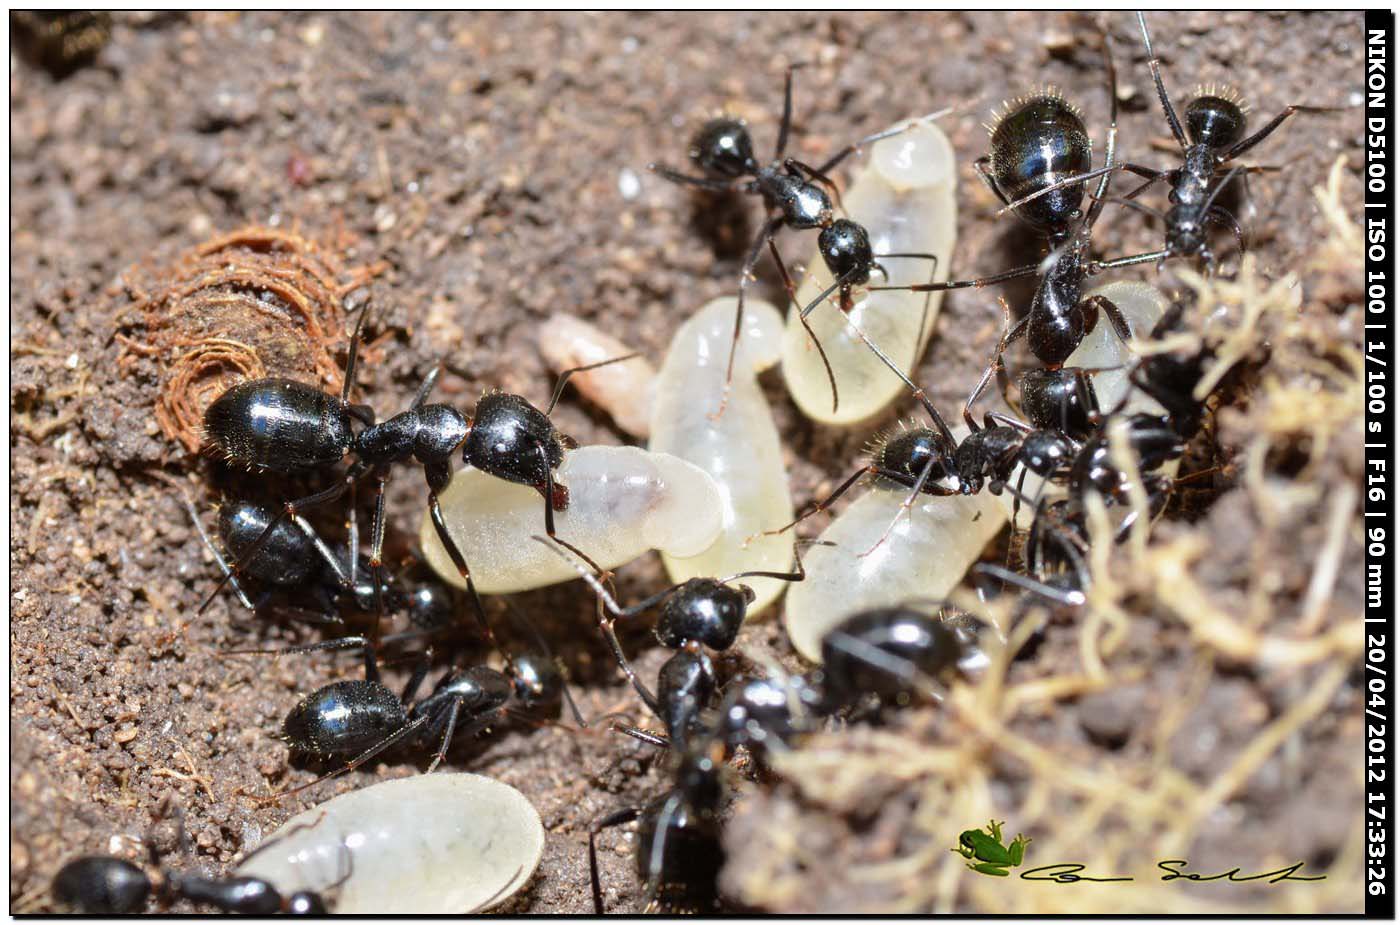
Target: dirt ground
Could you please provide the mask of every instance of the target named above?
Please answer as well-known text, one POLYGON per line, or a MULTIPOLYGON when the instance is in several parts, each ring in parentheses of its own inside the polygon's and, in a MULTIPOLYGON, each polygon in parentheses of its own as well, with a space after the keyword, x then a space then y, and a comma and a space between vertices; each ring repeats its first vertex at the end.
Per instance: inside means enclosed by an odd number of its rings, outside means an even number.
MULTIPOLYGON (((366 289, 388 332, 365 364, 363 393, 383 416, 405 405, 431 362, 444 355, 465 373, 440 391, 462 406, 493 386, 544 402, 552 380, 534 348, 538 326, 554 310, 594 319, 659 361, 674 330, 701 303, 732 290, 755 206, 716 211, 646 172, 649 161, 683 162, 690 131, 722 107, 747 116, 762 149, 773 144, 785 61, 813 61, 797 82, 794 148, 807 161, 906 116, 959 105, 943 123, 963 163, 955 275, 997 271, 1035 253, 1022 228, 995 213, 970 164, 985 149, 984 114, 1005 97, 1042 82, 1063 87, 1101 138, 1105 104, 1099 53, 1083 22, 1061 14, 506 15, 120 14, 95 62, 58 79, 11 49, 11 910, 47 910, 47 882, 63 860, 145 832, 162 797, 179 798, 200 865, 222 872, 303 804, 259 808, 241 796, 311 779, 273 734, 301 693, 357 670, 353 658, 226 656, 226 650, 315 638, 304 626, 253 623, 227 596, 195 616, 216 575, 164 473, 212 508, 230 477, 161 434, 155 420, 162 358, 136 355, 114 333, 136 298, 127 281, 222 233, 257 223, 332 242, 344 266, 384 264, 366 289)), ((1135 665, 1130 683, 1056 695, 1008 725, 1039 751, 993 743, 978 755, 983 802, 946 824, 971 826, 1040 798, 1035 834, 1071 818, 1083 845, 1133 823, 1131 801, 1082 816, 1093 794, 1040 788, 1036 756, 1055 756, 1126 782, 1159 759, 1202 792, 1275 721, 1313 705, 1205 814, 1180 849, 1207 871, 1283 857, 1329 873, 1330 883, 1228 892, 1217 884, 1141 895, 1111 908, 1359 911, 1360 683, 1337 653, 1278 662, 1257 656, 1274 624, 1252 626, 1253 649, 1144 602, 1122 649, 1135 665), (1173 705, 1179 733, 1159 752, 1132 733, 1173 705)), ((838 795, 830 767, 796 765, 782 783, 741 785, 724 884, 734 904, 777 911, 1080 908, 1107 901, 1067 888, 999 897, 946 865, 951 844, 906 830, 931 804, 920 790, 971 772, 930 761, 909 772, 865 773, 838 795), (885 879, 856 876, 860 864, 884 864, 885 879), (927 867, 889 865, 926 853, 927 867)), ((585 832, 592 819, 660 792, 667 767, 651 748, 605 731, 547 727, 504 731, 454 750, 451 763, 513 784, 537 805, 549 834, 543 865, 512 911, 589 911, 585 832)), ((1198 83, 1230 81, 1249 97, 1256 126, 1290 102, 1356 106, 1363 59, 1360 15, 1200 13, 1151 18, 1168 85, 1179 101, 1198 83)), ((1215 479, 1218 497, 1200 519, 1159 525, 1163 540, 1196 534, 1215 554, 1192 567, 1229 613, 1255 612, 1243 575, 1268 571, 1274 618, 1291 619, 1329 535, 1325 505, 1300 503, 1269 519, 1257 515, 1239 463, 1215 479)), ((1296 117, 1248 159, 1286 169, 1251 181, 1257 214, 1247 220, 1261 276, 1272 280, 1306 265, 1330 230, 1313 194, 1341 155, 1340 205, 1360 213, 1361 120, 1355 110, 1296 117)), ((515 597, 570 666, 585 714, 639 710, 592 627, 591 597, 574 584, 515 597)), ((995 340, 999 312, 986 291, 949 295, 921 375, 940 408, 961 402, 995 340)), ((1171 164, 1170 146, 1132 17, 1108 17, 1119 71, 1120 151, 1140 163, 1171 164)), ((775 375, 768 384, 800 503, 849 472, 871 431, 832 431, 802 420, 775 375)), ((1302 492, 1358 478, 1359 405, 1344 407, 1329 450, 1308 430, 1297 461, 1277 447, 1258 464, 1302 492)), ((916 710, 880 730, 852 730, 812 748, 851 771, 892 741, 940 743, 957 730, 949 712, 916 710)), ((1353 276, 1305 275, 1301 314, 1343 344, 1359 341, 1359 269, 1353 276)), ((1339 578, 1309 628, 1339 627, 1360 614, 1359 530, 1345 531, 1339 578)), ((1081 673, 1075 630, 1058 624, 1007 683, 1081 673)), ((627 829, 601 839, 608 909, 631 910, 640 902, 627 829)), ((1153 248, 1161 233, 1140 215, 1110 208, 1096 235, 1106 254, 1153 248)), ((390 494, 390 541, 402 548, 416 532, 424 496, 419 475, 405 471, 390 494)), ((427 759, 399 752, 314 791, 313 802, 382 778, 416 774, 427 759)), ((566 397, 554 421, 581 442, 626 442, 598 411, 566 397)), ((1227 457, 1268 428, 1263 396, 1220 415, 1227 457)), ((747 628, 738 648, 793 659, 776 620, 747 628)), ((648 559, 623 571, 624 595, 660 587, 660 564, 648 559)), ((812 243, 786 236, 785 254, 803 260, 812 243)), ((645 677, 662 661, 654 649, 639 659, 645 677)), ((777 295, 776 274, 765 267, 759 286, 777 295)))

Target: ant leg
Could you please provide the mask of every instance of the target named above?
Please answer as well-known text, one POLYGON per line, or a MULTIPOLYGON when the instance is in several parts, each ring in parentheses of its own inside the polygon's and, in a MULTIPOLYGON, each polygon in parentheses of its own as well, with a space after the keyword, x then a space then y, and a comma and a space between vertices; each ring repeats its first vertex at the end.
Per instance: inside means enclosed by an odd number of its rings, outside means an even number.
MULTIPOLYGON (((1109 120, 1106 133, 1105 158, 1105 171, 1101 177, 1096 192, 1097 197, 1105 196, 1113 176, 1108 169, 1114 167, 1114 158, 1116 150, 1118 106, 1116 69, 1107 32, 1101 20, 1094 18, 1094 26, 1099 35, 1107 78, 1106 82, 1109 110, 1109 120)), ((1090 206, 1085 217, 1085 227, 1092 229, 1103 207, 1101 198, 1097 198, 1090 206)))
MULTIPOLYGON (((807 541, 794 545, 794 552, 795 566, 794 571, 785 573, 781 572, 755 570, 740 572, 720 580, 726 584, 746 578, 762 577, 791 582, 799 582, 805 580, 806 574, 805 567, 798 549, 799 545, 806 545, 807 541)), ((811 541, 810 545, 824 545, 833 546, 837 544, 824 541, 811 541)))
POLYGON ((1296 113, 1323 113, 1340 111, 1339 107, 1300 105, 1295 104, 1288 106, 1268 123, 1255 133, 1239 142, 1220 156, 1220 162, 1227 162, 1242 155, 1263 141, 1277 129, 1283 122, 1296 113))
POLYGON ((1153 50, 1144 15, 1140 10, 1137 15, 1143 37, 1149 65, 1154 81, 1158 96, 1174 137, 1184 152, 1188 148, 1189 144, 1165 87, 1160 73, 1159 62, 1153 50))
POLYGON ((683 800, 682 795, 677 789, 668 796, 656 818, 653 839, 650 849, 647 870, 647 884, 645 894, 646 905, 650 905, 659 889, 663 870, 665 855, 665 845, 670 826, 675 817, 681 811, 683 800))
MULTIPOLYGON (((971 432, 976 432, 978 428, 971 412, 971 407, 985 390, 993 374, 1004 370, 1004 353, 1012 339, 1014 330, 1011 321, 1009 305, 1003 297, 998 300, 1003 310, 1003 332, 994 351, 991 363, 986 368, 981 378, 965 402, 963 408, 963 417, 971 432)), ((1014 327, 1025 331, 1025 321, 1014 327)))
POLYGON ((990 276, 972 279, 900 286, 876 286, 868 287, 868 291, 879 291, 890 290, 920 292, 946 291, 965 288, 981 288, 1015 279, 1036 276, 1040 274, 1040 264, 1034 264, 1001 272, 990 276))
POLYGON ((854 473, 824 500, 815 503, 811 510, 804 513, 788 524, 775 530, 763 531, 761 535, 779 535, 792 529, 800 522, 822 511, 826 510, 858 481, 863 476, 879 473, 878 468, 872 465, 867 465, 854 473))
POLYGON ((856 333, 860 340, 910 389, 913 396, 923 407, 929 415, 935 427, 950 446, 956 446, 956 441, 946 423, 928 399, 924 389, 914 383, 906 373, 875 344, 871 341, 849 316, 843 314, 847 326, 856 333))
POLYGON ((614 731, 621 733, 638 740, 662 749, 669 749, 672 744, 669 738, 640 728, 615 722, 609 727, 614 731))
POLYGON ((286 519, 295 518, 303 510, 335 500, 345 494, 351 484, 372 470, 357 462, 346 474, 342 481, 325 490, 285 503, 283 510, 273 517, 255 541, 249 545, 196 611, 202 614, 222 589, 237 573, 242 572, 268 542, 276 528, 286 519))
POLYGON ((788 64, 785 70, 784 93, 784 103, 777 137, 774 160, 783 160, 791 125, 793 76, 794 71, 807 66, 807 62, 797 62, 788 64))
MULTIPOLYGON (((835 414, 839 406, 839 396, 833 369, 825 351, 805 317, 799 312, 798 317, 811 342, 815 347, 823 364, 833 395, 832 413, 835 414)), ((774 239, 770 237, 768 244, 774 260, 778 268, 790 301, 794 307, 798 306, 796 295, 796 287, 778 250, 774 239)))
POLYGON ((630 618, 658 604, 676 592, 682 585, 674 585, 627 608, 620 607, 615 599, 599 579, 579 562, 574 561, 545 537, 535 535, 531 538, 542 544, 572 566, 595 593, 597 600, 599 626, 619 666, 649 710, 660 717, 660 704, 655 695, 641 682, 624 653, 615 632, 614 625, 616 618, 630 618), (603 607, 615 615, 612 619, 604 617, 603 607))
POLYGON ((585 365, 566 369, 559 374, 548 405, 544 413, 546 417, 552 413, 562 393, 570 378, 575 374, 589 371, 613 364, 627 361, 641 356, 642 352, 638 351, 585 365))
POLYGON ((1164 261, 1173 255, 1170 250, 1163 249, 1152 252, 1146 252, 1141 254, 1110 260, 1097 260, 1089 262, 1086 266, 1086 274, 1090 276, 1097 275, 1105 271, 1159 260, 1164 261))
POLYGON ((444 759, 450 746, 460 710, 462 702, 460 697, 453 698, 443 721, 444 731, 441 743, 434 757, 430 763, 425 773, 431 774, 444 759))
POLYGON ((440 360, 435 365, 433 369, 424 377, 410 406, 410 410, 417 410, 424 404, 445 367, 445 362, 440 360))
MULTIPOLYGON (((1101 311, 1109 320, 1116 334, 1125 345, 1130 345, 1132 337, 1132 331, 1121 311, 1115 303, 1103 296, 1097 295, 1084 300, 1081 304, 1081 310, 1087 319, 1096 319, 1097 313, 1101 311)), ((1088 324, 1085 329, 1090 331, 1094 325, 1088 324)))
POLYGON ((338 583, 343 587, 353 587, 349 580, 339 560, 334 553, 324 542, 311 524, 299 515, 294 515, 291 519, 307 538, 334 575, 338 583))
POLYGON ((474 584, 466 561, 446 525, 439 502, 439 492, 445 489, 451 477, 450 467, 444 463, 423 466, 429 487, 430 517, 439 540, 448 554, 466 586, 473 611, 489 645, 502 654, 513 673, 515 665, 508 652, 500 645, 487 617, 484 606, 474 584))
POLYGON ((559 557, 569 563, 616 617, 631 618, 660 603, 681 588, 684 583, 676 584, 652 595, 626 608, 622 607, 597 577, 580 563, 574 561, 547 538, 536 534, 531 538, 554 552, 559 557))
POLYGON ((247 610, 256 611, 256 609, 226 562, 222 553, 214 544, 205 529, 193 501, 181 490, 183 503, 200 538, 205 546, 211 554, 226 580, 234 590, 240 602, 247 610))
POLYGON ((371 550, 369 563, 375 612, 374 624, 371 630, 371 637, 377 641, 380 637, 385 611, 383 596, 383 574, 382 551, 385 529, 385 489, 390 476, 389 467, 380 467, 376 472, 377 487, 374 514, 371 530, 371 550))
POLYGON ((604 912, 601 885, 597 861, 596 844, 596 836, 601 830, 626 824, 635 820, 641 815, 641 808, 630 807, 615 812, 595 822, 589 829, 589 859, 591 883, 595 913, 601 916, 604 912))
MULTIPOLYGON (((1107 203, 1115 204, 1126 207, 1141 214, 1156 218, 1165 223, 1166 217, 1163 212, 1135 201, 1128 197, 1105 197, 1103 201, 1107 203)), ((1146 184, 1137 188, 1139 191, 1146 188, 1146 184)))
POLYGON ((546 478, 545 491, 545 528, 547 536, 556 543, 568 549, 584 561, 597 573, 601 574, 606 570, 600 567, 594 560, 573 544, 558 537, 554 517, 555 513, 553 499, 559 489, 564 491, 562 497, 567 500, 567 490, 555 483, 553 477, 553 471, 549 464, 548 453, 543 444, 537 444, 537 450, 544 468, 546 478))
POLYGON ((1133 200, 1159 181, 1169 181, 1175 170, 1158 170, 1129 163, 1120 164, 1123 170, 1145 178, 1145 182, 1134 188, 1121 198, 1125 200, 1133 200))
POLYGON ((813 170, 813 174, 827 174, 848 157, 869 145, 881 140, 902 134, 915 124, 923 120, 912 120, 909 124, 883 130, 864 137, 842 149, 818 167, 813 170))
POLYGON ((379 677, 372 643, 366 636, 355 635, 312 643, 274 649, 247 649, 229 650, 224 654, 235 655, 271 655, 279 658, 285 655, 311 653, 321 651, 339 651, 351 649, 363 649, 365 653, 366 681, 378 681, 379 677))
MULTIPOLYGON (((1126 171, 1148 179, 1137 187, 1121 199, 1128 200, 1133 199, 1157 182, 1169 178, 1174 171, 1170 170, 1161 171, 1135 164, 1116 163, 1110 166, 1099 168, 1059 180, 1007 205, 995 214, 999 216, 1057 190, 1098 177, 1106 176, 1114 171, 1126 171)), ((1107 202, 1118 202, 1122 204, 1119 199, 1104 196, 1102 192, 1090 192, 1091 199, 1102 199, 1107 202)))
POLYGON ((909 493, 901 504, 899 509, 878 541, 863 553, 858 554, 857 558, 867 558, 886 542, 901 520, 907 517, 912 518, 912 508, 919 495, 926 490, 940 496, 950 496, 958 493, 958 490, 935 485, 927 485, 928 481, 938 457, 931 456, 922 468, 909 493))
POLYGON ((341 405, 350 408, 361 408, 365 406, 350 406, 349 398, 354 382, 358 358, 359 345, 361 341, 363 330, 373 310, 367 305, 360 311, 360 315, 350 340, 340 399, 341 405))
POLYGON ((992 411, 987 413, 984 419, 984 427, 990 422, 999 425, 1013 428, 1023 433, 1031 433, 1036 429, 1025 422, 1001 412, 992 411))
POLYGON ((1214 206, 1207 212, 1207 216, 1230 228, 1236 240, 1241 258, 1247 251, 1247 245, 1244 231, 1232 214, 1223 208, 1214 206))
POLYGON ((673 183, 692 186, 712 192, 726 192, 734 189, 734 184, 730 181, 688 175, 663 165, 653 163, 647 166, 650 171, 673 183))
POLYGON ((1024 575, 990 562, 980 562, 972 567, 975 575, 990 575, 999 579, 1005 584, 1010 584, 1054 602, 1072 606, 1082 606, 1085 602, 1085 595, 1080 591, 1066 591, 1039 580, 1024 575))
POLYGON ((765 245, 782 225, 783 221, 781 215, 767 219, 759 231, 746 256, 741 272, 735 315, 735 323, 719 409, 711 415, 712 419, 719 419, 727 406, 738 346, 742 332, 744 298, 755 267, 765 245))
MULTIPOLYGON (((429 670, 434 650, 429 646, 420 656, 412 674, 403 688, 400 699, 402 704, 407 707, 413 702, 429 670)), ((367 659, 372 651, 372 647, 367 646, 367 659)))

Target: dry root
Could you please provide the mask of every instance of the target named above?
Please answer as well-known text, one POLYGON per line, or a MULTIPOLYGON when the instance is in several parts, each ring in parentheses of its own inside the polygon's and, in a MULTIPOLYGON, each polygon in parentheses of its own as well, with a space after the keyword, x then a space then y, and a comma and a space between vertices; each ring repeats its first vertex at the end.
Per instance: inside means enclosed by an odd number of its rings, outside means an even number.
POLYGON ((134 301, 119 320, 117 337, 123 348, 119 363, 125 369, 137 355, 154 356, 162 366, 162 384, 154 413, 163 433, 195 453, 202 443, 204 409, 227 388, 247 378, 277 376, 322 383, 327 389, 339 389, 341 372, 336 353, 345 343, 343 298, 384 270, 383 264, 344 267, 335 255, 349 244, 339 239, 327 248, 290 231, 250 226, 209 241, 179 257, 170 267, 130 270, 123 281, 134 301))

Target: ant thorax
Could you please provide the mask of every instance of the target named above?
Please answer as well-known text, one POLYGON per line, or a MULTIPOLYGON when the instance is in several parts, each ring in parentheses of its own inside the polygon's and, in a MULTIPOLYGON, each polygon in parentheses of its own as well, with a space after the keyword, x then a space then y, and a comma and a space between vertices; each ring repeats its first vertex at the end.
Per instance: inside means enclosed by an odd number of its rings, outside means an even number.
MULTIPOLYGON (((556 481, 569 490, 569 506, 555 515, 559 537, 583 550, 603 568, 616 568, 655 548, 677 556, 695 556, 709 548, 721 533, 723 505, 715 481, 698 467, 668 454, 652 453, 633 447, 586 446, 567 452, 557 471, 556 481)), ((540 493, 531 487, 504 481, 472 468, 457 471, 440 499, 444 517, 455 544, 469 552, 473 582, 482 593, 511 593, 568 581, 578 576, 570 565, 529 538, 540 530, 540 493)), ((419 534, 426 562, 446 581, 465 587, 426 514, 419 534)))
MULTIPOLYGON (((900 286, 947 279, 950 257, 956 238, 956 157, 945 134, 930 122, 922 121, 900 133, 872 144, 868 161, 841 198, 845 213, 867 230, 875 257, 889 279, 875 272, 871 284, 900 286), (918 253, 937 256, 936 268, 929 259, 881 255, 918 253)), ((829 305, 818 306, 807 320, 830 361, 840 400, 835 413, 826 368, 796 313, 834 282, 818 248, 812 253, 784 334, 782 353, 783 374, 795 402, 809 416, 822 422, 845 424, 869 419, 893 402, 903 391, 902 385, 852 330, 839 307, 839 295, 832 294, 829 305)), ((848 319, 907 372, 916 366, 933 329, 943 293, 858 290, 848 319)))
MULTIPOLYGON (((756 375, 777 363, 783 320, 775 307, 758 299, 747 304, 727 410, 719 417, 711 414, 724 388, 726 359, 734 325, 735 299, 727 296, 709 302, 677 331, 656 383, 649 449, 681 457, 709 473, 720 484, 724 527, 717 541, 700 555, 682 558, 664 553, 662 558, 673 581, 759 570, 785 572, 793 560, 792 536, 757 536, 792 520, 793 508, 779 435, 756 375)), ((748 610, 752 616, 779 598, 788 583, 760 577, 748 580, 757 597, 748 610)))

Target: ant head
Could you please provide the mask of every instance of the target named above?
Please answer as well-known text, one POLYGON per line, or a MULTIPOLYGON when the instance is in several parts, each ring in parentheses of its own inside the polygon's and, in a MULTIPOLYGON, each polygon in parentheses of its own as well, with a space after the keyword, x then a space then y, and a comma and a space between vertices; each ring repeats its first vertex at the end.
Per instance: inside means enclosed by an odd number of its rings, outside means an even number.
MULTIPOLYGON (((1064 178, 1089 171, 1092 166, 1092 144, 1079 111, 1051 87, 1041 92, 1007 102, 994 116, 994 121, 989 127, 992 180, 1009 202, 1024 198, 1064 178)), ((1039 230, 1050 232, 1063 230, 1080 216, 1085 184, 1081 182, 1069 185, 1019 206, 1014 210, 1021 219, 1039 230)))
POLYGON ((754 599, 754 592, 746 586, 733 587, 713 578, 692 578, 665 602, 656 625, 656 636, 663 646, 676 649, 691 641, 698 642, 706 648, 717 651, 725 650, 733 644, 745 618, 748 604, 754 599))
POLYGON ((1198 219, 1199 211, 1173 205, 1167 214, 1165 243, 1170 257, 1189 257, 1203 254, 1207 248, 1206 228, 1203 222, 1198 219))
POLYGON ((732 179, 756 173, 758 166, 753 153, 752 141, 744 121, 728 118, 720 118, 709 121, 697 132, 692 141, 690 151, 690 158, 707 176, 718 179, 732 179))
POLYGON ((540 709, 556 714, 562 705, 564 682, 563 676, 553 659, 541 654, 531 654, 527 653, 513 657, 515 668, 513 678, 516 695, 527 710, 540 709))
POLYGON ((1020 459, 1027 469, 1043 477, 1048 477, 1054 472, 1068 465, 1073 459, 1075 452, 1075 446, 1071 440, 1062 434, 1052 430, 1038 430, 1026 435, 1021 448, 1020 459))
POLYGON ((497 477, 543 490, 548 480, 548 469, 556 468, 562 463, 564 444, 548 417, 520 396, 502 392, 494 392, 483 396, 477 403, 473 420, 463 444, 463 462, 497 477))
POLYGON ((818 247, 826 266, 835 279, 844 279, 852 285, 862 285, 868 282, 874 262, 873 252, 868 232, 863 226, 847 219, 837 219, 821 230, 818 239, 818 247))
POLYGON ((1214 151, 1220 152, 1231 147, 1244 137, 1247 109, 1237 91, 1228 87, 1207 87, 1198 89, 1197 94, 1184 108, 1184 121, 1188 135, 1194 144, 1205 145, 1214 151))

